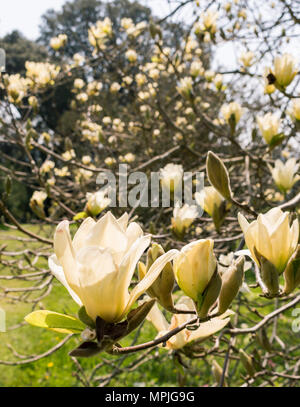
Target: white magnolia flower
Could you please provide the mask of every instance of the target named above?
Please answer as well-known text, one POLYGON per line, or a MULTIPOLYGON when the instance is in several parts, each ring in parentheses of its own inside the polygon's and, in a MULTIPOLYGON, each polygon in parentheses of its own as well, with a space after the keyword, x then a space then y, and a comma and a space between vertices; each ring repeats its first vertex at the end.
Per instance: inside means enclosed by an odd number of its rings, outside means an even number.
POLYGON ((176 190, 179 185, 182 181, 183 175, 183 169, 182 165, 178 165, 170 163, 160 170, 160 178, 162 187, 172 192, 176 190))
POLYGON ((282 212, 280 208, 273 208, 265 214, 259 214, 257 219, 250 224, 240 212, 238 215, 238 220, 244 235, 247 246, 251 253, 252 257, 259 266, 259 262, 255 254, 255 250, 276 267, 278 273, 282 273, 284 270, 289 259, 296 249, 298 243, 299 233, 299 223, 296 218, 293 222, 291 227, 289 223, 289 212, 282 212))
POLYGON ((276 184, 280 191, 285 192, 289 191, 293 186, 300 178, 300 175, 295 175, 299 168, 299 164, 296 164, 296 158, 291 158, 287 160, 285 164, 280 160, 278 158, 275 162, 275 167, 271 169, 272 176, 276 184))
POLYGON ((172 221, 171 219, 173 229, 179 234, 180 234, 190 227, 190 226, 198 215, 198 209, 196 205, 191 205, 185 204, 181 207, 180 207, 176 205, 173 211, 173 216, 172 221))
POLYGON ((254 54, 252 51, 248 51, 241 54, 239 60, 244 66, 245 67, 249 67, 253 64, 254 54))
POLYGON ((296 68, 296 61, 294 57, 289 54, 285 54, 281 56, 277 56, 274 60, 274 69, 273 73, 276 79, 277 84, 283 87, 287 86, 291 83, 298 71, 296 68))
POLYGON ((201 192, 196 192, 195 195, 195 199, 198 205, 202 207, 210 216, 213 216, 213 214, 216 207, 217 209, 221 206, 224 201, 223 197, 213 186, 209 186, 202 189, 201 192))
POLYGON ((104 209, 108 207, 111 202, 111 199, 107 197, 107 190, 101 190, 94 193, 88 193, 86 194, 87 204, 86 206, 87 210, 91 215, 96 216, 101 213, 104 209))
POLYGON ((235 119, 235 123, 238 123, 240 119, 244 112, 243 108, 236 102, 231 102, 233 103, 226 104, 221 107, 221 112, 226 122, 229 123, 229 121, 232 115, 235 119))
MULTIPOLYGON (((166 349, 179 349, 183 347, 187 344, 195 340, 201 342, 213 335, 225 327, 231 319, 227 317, 232 315, 232 311, 228 311, 220 316, 200 324, 200 327, 193 331, 184 329, 177 334, 171 337, 166 343, 166 349)), ((169 324, 161 312, 156 303, 147 315, 147 319, 152 323, 159 333, 157 337, 161 337, 173 329, 193 319, 193 314, 176 314, 172 316, 171 323, 169 324)), ((187 297, 181 297, 176 305, 178 309, 188 311, 195 311, 195 307, 193 301, 187 297)))
POLYGON ((257 121, 258 125, 263 137, 268 144, 270 144, 272 140, 275 135, 279 134, 279 129, 281 121, 279 117, 270 113, 268 113, 261 117, 257 117, 257 121))
POLYGON ((145 278, 129 293, 128 289, 138 261, 145 250, 150 245, 151 235, 144 236, 142 230, 138 224, 134 222, 128 225, 128 214, 126 213, 117 220, 110 211, 96 222, 91 218, 86 218, 77 231, 72 241, 70 234, 68 221, 64 221, 59 224, 54 235, 54 248, 55 254, 49 258, 49 267, 58 280, 66 287, 72 297, 80 306, 84 305, 88 315, 95 321, 98 315, 107 322, 114 323, 123 319, 136 301, 154 282, 166 264, 172 260, 176 254, 178 250, 171 250, 158 258, 150 268, 145 278))

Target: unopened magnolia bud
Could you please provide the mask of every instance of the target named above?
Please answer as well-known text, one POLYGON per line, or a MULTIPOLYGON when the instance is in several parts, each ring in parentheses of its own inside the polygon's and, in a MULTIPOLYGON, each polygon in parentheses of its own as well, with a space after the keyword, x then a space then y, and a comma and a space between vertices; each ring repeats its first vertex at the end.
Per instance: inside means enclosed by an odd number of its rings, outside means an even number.
POLYGON ((300 284, 300 245, 298 245, 296 250, 292 256, 291 257, 283 274, 285 283, 283 292, 285 293, 283 294, 289 294, 295 290, 300 284))
POLYGON ((242 286, 244 275, 244 264, 245 258, 241 255, 228 269, 222 276, 222 286, 219 298, 218 312, 222 314, 227 310, 234 299, 237 295, 241 286, 242 286))
POLYGON ((206 164, 207 175, 210 182, 221 195, 225 198, 230 200, 232 196, 230 185, 230 181, 228 172, 224 164, 220 158, 215 154, 209 150, 207 157, 206 164))
MULTIPOLYGON (((222 367, 220 366, 216 360, 213 360, 212 363, 212 373, 214 377, 216 383, 219 385, 220 381, 221 382, 223 371, 222 367)), ((225 383, 224 381, 224 385, 225 387, 225 383)))
POLYGON ((256 338, 258 343, 259 343, 261 347, 268 351, 271 351, 271 345, 266 332, 264 328, 258 330, 256 334, 256 338))
MULTIPOLYGON (((163 270, 159 276, 152 285, 147 291, 148 295, 152 298, 156 298, 159 303, 166 309, 171 311, 174 310, 174 306, 172 296, 172 292, 174 287, 175 279, 171 263, 167 263, 163 270)), ((149 249, 147 253, 147 260, 146 265, 139 261, 138 267, 138 271, 140 280, 142 280, 146 275, 148 271, 157 258, 166 253, 160 244, 153 243, 149 249)))
POLYGON ((255 370, 252 359, 244 350, 240 349, 239 351, 240 359, 247 372, 249 375, 249 376, 253 377, 255 373, 255 370))
POLYGON ((260 272, 262 280, 267 288, 270 295, 273 296, 277 295, 279 292, 279 279, 278 272, 275 266, 270 262, 256 250, 255 246, 254 249, 255 255, 259 262, 260 266, 260 272))
POLYGON ((202 295, 203 300, 201 305, 199 309, 198 310, 198 315, 201 319, 206 317, 211 306, 214 304, 218 297, 221 289, 222 284, 222 280, 220 275, 216 268, 216 270, 214 274, 204 292, 202 295))

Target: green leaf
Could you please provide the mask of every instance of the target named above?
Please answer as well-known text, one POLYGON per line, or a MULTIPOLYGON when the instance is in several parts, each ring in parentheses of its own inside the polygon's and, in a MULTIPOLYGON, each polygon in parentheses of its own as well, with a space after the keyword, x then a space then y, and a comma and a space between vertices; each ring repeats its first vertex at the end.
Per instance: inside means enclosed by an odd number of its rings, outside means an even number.
POLYGON ((46 310, 38 310, 40 311, 35 311, 29 314, 24 318, 26 322, 34 326, 45 328, 61 333, 77 333, 75 334, 81 333, 84 328, 85 330, 85 325, 75 317, 70 316, 50 311, 46 310))
POLYGON ((285 137, 286 136, 282 133, 281 133, 274 135, 271 140, 269 144, 270 148, 272 149, 281 144, 285 137))

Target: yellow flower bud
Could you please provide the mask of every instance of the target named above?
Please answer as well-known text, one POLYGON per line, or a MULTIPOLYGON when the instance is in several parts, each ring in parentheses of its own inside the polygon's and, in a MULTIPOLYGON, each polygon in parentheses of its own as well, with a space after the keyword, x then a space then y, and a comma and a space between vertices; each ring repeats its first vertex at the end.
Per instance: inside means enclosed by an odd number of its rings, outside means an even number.
POLYGON ((233 262, 233 264, 225 272, 222 276, 222 285, 219 297, 218 310, 219 313, 223 313, 227 310, 234 299, 237 295, 241 286, 242 286, 244 277, 244 259, 243 255, 233 262))
POLYGON ((300 245, 298 245, 297 249, 291 257, 283 274, 285 283, 283 292, 285 293, 283 294, 289 294, 295 290, 300 284, 300 245))
MULTIPOLYGON (((174 311, 174 306, 172 296, 172 291, 174 287, 175 279, 171 263, 168 263, 163 270, 159 276, 152 285, 152 286, 148 288, 147 293, 151 298, 156 298, 159 303, 166 309, 170 311, 174 311)), ((144 278, 152 265, 158 257, 162 256, 165 252, 160 244, 153 243, 151 247, 147 253, 147 261, 146 265, 139 261, 138 267, 139 277, 141 281, 144 278)))
POLYGON ((213 252, 214 241, 210 239, 201 239, 184 246, 174 261, 174 272, 176 280, 179 286, 186 295, 193 299, 196 304, 202 303, 202 295, 209 283, 216 270, 217 264, 216 258, 213 252))

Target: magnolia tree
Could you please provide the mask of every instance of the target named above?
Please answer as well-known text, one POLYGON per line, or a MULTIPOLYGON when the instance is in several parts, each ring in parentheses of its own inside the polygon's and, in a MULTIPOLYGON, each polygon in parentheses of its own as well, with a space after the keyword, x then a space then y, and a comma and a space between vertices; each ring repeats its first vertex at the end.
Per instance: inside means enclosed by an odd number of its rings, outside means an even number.
POLYGON ((117 29, 108 17, 91 24, 85 33, 90 45, 71 57, 63 51, 68 45, 68 36, 61 32, 49 42, 55 59, 36 62, 26 61, 26 75, 1 73, 1 174, 4 187, 0 202, 3 227, 19 232, 15 238, 24 243, 24 248, 13 252, 1 247, 1 263, 8 271, 0 276, 3 297, 10 301, 32 304, 32 311, 15 329, 26 323, 68 335, 60 343, 43 354, 24 359, 14 352, 18 360, 0 361, 9 365, 26 364, 50 355, 76 335, 78 345, 69 353, 76 366, 76 377, 84 385, 107 385, 118 373, 138 371, 141 364, 170 357, 179 368, 179 384, 189 384, 190 375, 199 374, 199 385, 222 386, 296 386, 300 378, 299 344, 300 282, 299 209, 299 129, 300 117, 299 64, 296 53, 300 34, 300 8, 297 2, 286 0, 265 1, 189 1, 174 2, 172 12, 163 18, 137 22, 125 17, 119 19, 117 29), (29 203, 33 222, 40 224, 40 233, 35 233, 16 218, 10 208, 11 184, 25 184, 33 192, 29 203), (77 316, 44 309, 41 301, 49 295, 57 278, 78 306, 77 316), (108 352, 117 363, 129 354, 134 354, 127 365, 99 379, 98 373, 108 352), (179 41, 173 41, 164 23, 178 18, 184 25, 179 41), (150 322, 158 332, 150 341, 143 341, 143 331, 150 322), (93 357, 94 364, 89 380, 81 362, 85 357, 93 357), (211 368, 212 375, 202 378, 201 370, 211 368), (128 347, 128 336, 134 341, 128 347))

